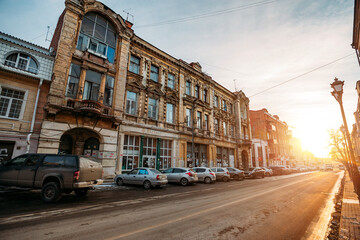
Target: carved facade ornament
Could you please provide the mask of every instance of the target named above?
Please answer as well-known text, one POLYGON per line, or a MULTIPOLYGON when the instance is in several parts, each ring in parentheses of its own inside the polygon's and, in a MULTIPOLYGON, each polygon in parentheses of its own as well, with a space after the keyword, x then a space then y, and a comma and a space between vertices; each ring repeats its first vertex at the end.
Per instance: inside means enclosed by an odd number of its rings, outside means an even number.
POLYGON ((146 92, 153 95, 153 96, 158 98, 164 95, 164 94, 161 90, 162 86, 161 83, 155 82, 151 80, 148 79, 147 82, 146 92))
POLYGON ((145 89, 145 87, 142 83, 142 76, 131 72, 128 72, 127 79, 126 89, 135 92, 139 92, 141 90, 145 89))

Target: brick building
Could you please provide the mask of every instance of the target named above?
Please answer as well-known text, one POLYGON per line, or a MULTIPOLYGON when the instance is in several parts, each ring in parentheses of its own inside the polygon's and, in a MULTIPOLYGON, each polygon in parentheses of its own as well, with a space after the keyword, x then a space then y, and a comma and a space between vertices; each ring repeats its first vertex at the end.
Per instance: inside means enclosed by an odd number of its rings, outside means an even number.
POLYGON ((83 1, 65 0, 65 9, 59 19, 51 45, 56 53, 52 84, 50 90, 47 105, 45 106, 46 118, 43 123, 38 152, 58 152, 87 155, 96 158, 104 167, 106 177, 122 171, 127 171, 135 167, 146 166, 162 169, 172 166, 226 166, 247 167, 250 155, 251 137, 249 122, 249 100, 242 91, 234 93, 226 89, 203 72, 200 63, 187 63, 164 52, 137 36, 132 29, 132 23, 126 21, 118 14, 99 2, 91 0, 83 1))
POLYGON ((250 109, 251 129, 252 133, 252 137, 258 142, 262 141, 267 143, 260 144, 254 145, 258 147, 253 149, 253 165, 259 164, 260 166, 281 165, 291 165, 294 158, 292 154, 292 147, 290 143, 291 135, 286 122, 281 121, 277 115, 272 115, 268 113, 267 109, 263 109, 255 111, 250 109), (259 152, 263 154, 260 156, 259 152))
POLYGON ((8 160, 14 157, 27 152, 36 152, 41 125, 44 115, 43 109, 50 84, 54 59, 48 50, 17 38, 0 32, 0 160, 8 160))

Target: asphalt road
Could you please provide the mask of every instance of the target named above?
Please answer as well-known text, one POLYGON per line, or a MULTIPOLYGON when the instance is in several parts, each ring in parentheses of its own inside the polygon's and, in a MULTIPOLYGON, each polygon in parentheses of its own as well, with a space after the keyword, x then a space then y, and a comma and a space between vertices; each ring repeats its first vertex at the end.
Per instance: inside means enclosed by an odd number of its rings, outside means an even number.
POLYGON ((87 199, 76 199, 74 195, 67 195, 57 204, 43 204, 40 199, 39 191, 22 191, 0 192, 0 239, 7 239, 92 239, 235 239, 316 239, 317 234, 326 230, 324 223, 328 222, 329 208, 336 183, 340 177, 339 172, 313 172, 305 174, 297 174, 236 182, 218 182, 208 185, 200 183, 193 186, 184 187, 172 185, 159 189, 144 190, 140 187, 119 187, 111 184, 99 187, 88 195, 87 199))

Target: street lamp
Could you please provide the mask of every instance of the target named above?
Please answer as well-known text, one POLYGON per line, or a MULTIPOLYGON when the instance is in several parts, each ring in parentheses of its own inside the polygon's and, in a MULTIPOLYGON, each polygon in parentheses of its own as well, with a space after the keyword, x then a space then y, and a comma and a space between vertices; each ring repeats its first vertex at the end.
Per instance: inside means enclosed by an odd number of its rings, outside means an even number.
POLYGON ((342 99, 343 91, 344 81, 339 81, 338 78, 335 78, 333 83, 330 84, 333 90, 331 94, 332 94, 339 104, 343 120, 344 131, 345 133, 349 151, 350 155, 349 157, 350 159, 350 169, 352 173, 348 173, 353 176, 353 181, 355 190, 359 198, 360 196, 360 178, 357 166, 355 161, 355 157, 349 132, 345 114, 344 111, 342 99))

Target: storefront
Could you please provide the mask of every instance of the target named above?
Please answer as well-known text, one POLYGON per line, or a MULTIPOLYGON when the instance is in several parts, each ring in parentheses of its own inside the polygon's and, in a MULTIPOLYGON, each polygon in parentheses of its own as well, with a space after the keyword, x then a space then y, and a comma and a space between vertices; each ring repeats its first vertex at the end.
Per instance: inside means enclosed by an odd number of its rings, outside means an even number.
POLYGON ((219 167, 235 167, 235 160, 234 149, 231 148, 219 147, 217 145, 216 150, 216 166, 219 167))
POLYGON ((209 163, 207 157, 207 145, 201 144, 194 144, 194 160, 192 157, 192 144, 191 142, 187 142, 187 167, 198 167, 200 166, 204 167, 208 167, 209 163))
POLYGON ((125 135, 124 139, 122 165, 122 171, 128 171, 137 167, 149 167, 159 169, 166 169, 172 167, 172 141, 164 139, 157 138, 153 138, 142 136, 137 136, 125 135))

